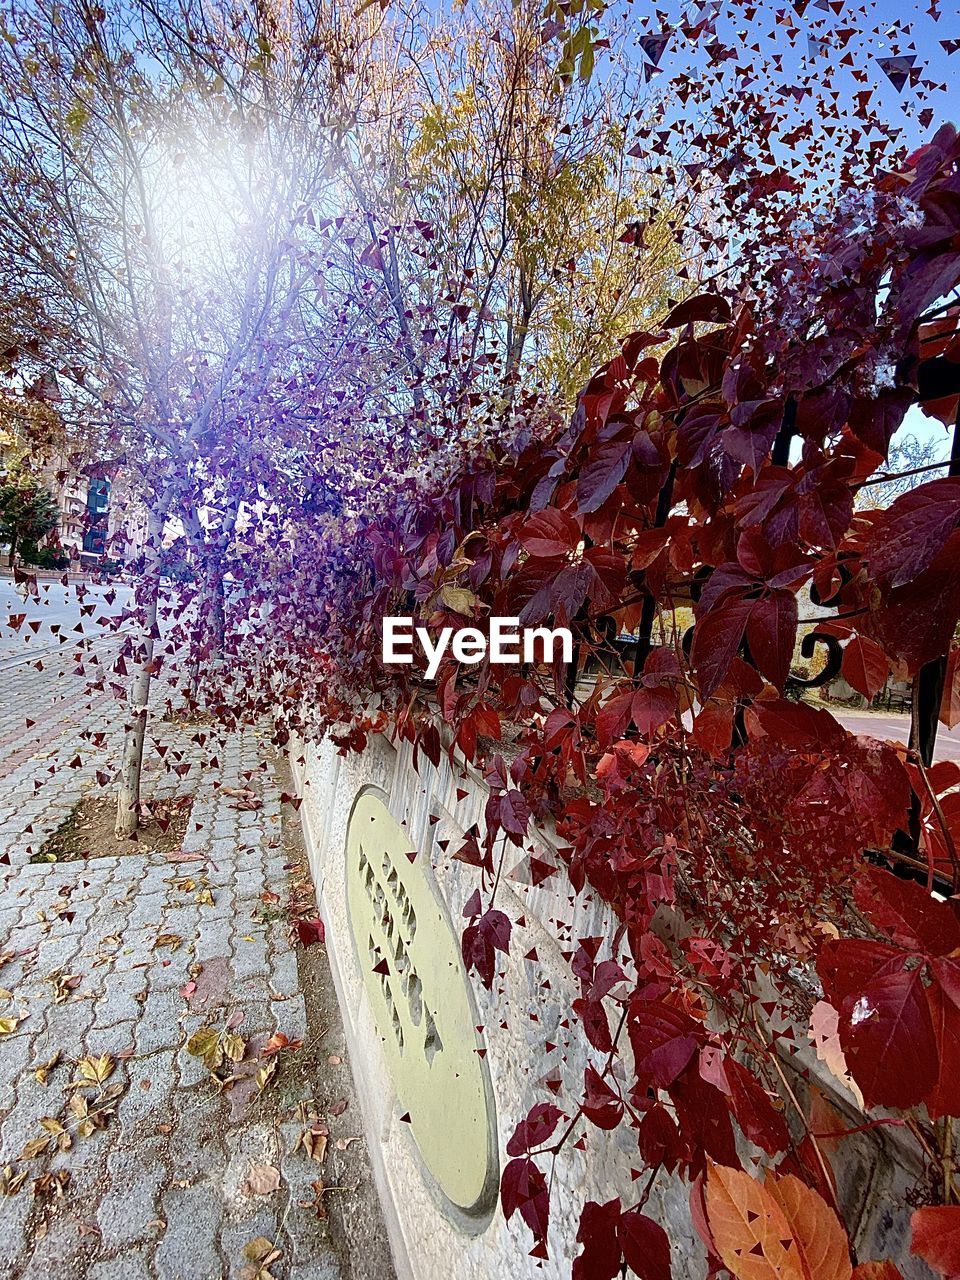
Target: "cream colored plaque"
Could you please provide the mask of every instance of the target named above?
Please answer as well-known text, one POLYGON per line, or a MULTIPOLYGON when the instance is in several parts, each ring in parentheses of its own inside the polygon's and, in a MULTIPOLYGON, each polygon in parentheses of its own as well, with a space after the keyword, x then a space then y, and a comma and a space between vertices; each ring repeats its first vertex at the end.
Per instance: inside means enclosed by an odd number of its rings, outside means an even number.
POLYGON ((378 791, 367 789, 355 801, 347 836, 347 889, 350 918, 361 969, 401 1108, 408 1114, 411 1131, 430 1176, 450 1203, 470 1215, 489 1208, 497 1185, 490 1088, 475 1026, 476 1018, 457 939, 419 853, 411 860, 411 840, 390 813, 378 791))

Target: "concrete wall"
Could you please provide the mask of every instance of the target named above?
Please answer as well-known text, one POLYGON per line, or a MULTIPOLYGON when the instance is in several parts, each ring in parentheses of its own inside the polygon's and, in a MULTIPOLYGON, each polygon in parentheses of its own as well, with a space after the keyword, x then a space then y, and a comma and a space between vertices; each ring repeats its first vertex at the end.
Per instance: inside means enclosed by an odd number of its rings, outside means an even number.
MULTIPOLYGON (((478 883, 478 871, 452 859, 467 828, 481 821, 486 795, 480 780, 462 781, 443 758, 438 770, 421 758, 419 774, 413 769, 410 749, 377 738, 362 755, 338 756, 329 744, 290 752, 303 795, 301 812, 376 1177, 400 1278, 430 1279, 569 1277, 580 1208, 585 1199, 607 1200, 619 1193, 626 1206, 637 1199, 631 1168, 641 1168, 634 1139, 625 1127, 607 1135, 585 1124, 585 1150, 564 1149, 554 1168, 548 1262, 540 1264, 527 1256, 532 1240, 517 1216, 507 1225, 492 1194, 467 1215, 447 1201, 421 1156, 409 1124, 410 1098, 399 1096, 391 1031, 376 1022, 370 984, 371 959, 354 938, 348 901, 347 840, 352 808, 364 788, 382 797, 417 854, 415 865, 445 910, 454 939, 460 936, 463 906, 478 883)), ((590 1057, 583 1035, 560 1026, 579 990, 563 955, 582 937, 610 934, 613 924, 606 909, 588 895, 573 899, 560 875, 535 888, 523 882, 523 870, 501 883, 496 904, 515 921, 513 945, 492 993, 458 975, 476 1015, 477 1039, 486 1080, 492 1179, 498 1177, 510 1134, 532 1105, 553 1097, 540 1081, 554 1070, 574 1090, 590 1057)), ((929 1280, 926 1267, 907 1257, 905 1192, 918 1171, 905 1169, 896 1129, 846 1139, 840 1194, 852 1210, 861 1260, 895 1258, 907 1280, 929 1280)), ((647 1212, 663 1223, 672 1239, 674 1276, 694 1280, 703 1275, 702 1248, 691 1228, 686 1186, 661 1174, 647 1204, 647 1212)), ((818 1084, 843 1106, 842 1093, 811 1053, 807 1064, 818 1084)), ((539 834, 540 856, 555 862, 548 839, 539 834)), ((518 850, 509 850, 506 865, 511 869, 522 861, 518 850)), ((433 1102, 442 1114, 445 1099, 438 1092, 433 1102)), ((412 1087, 401 1077, 400 1093, 412 1087)))

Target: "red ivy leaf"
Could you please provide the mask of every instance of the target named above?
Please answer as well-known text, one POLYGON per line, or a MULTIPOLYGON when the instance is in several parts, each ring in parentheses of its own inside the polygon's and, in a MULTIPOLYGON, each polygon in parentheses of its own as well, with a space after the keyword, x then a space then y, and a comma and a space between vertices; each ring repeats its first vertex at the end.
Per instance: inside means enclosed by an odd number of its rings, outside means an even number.
POLYGON ((520 541, 526 551, 533 557, 547 558, 561 556, 574 549, 580 541, 581 533, 577 521, 567 513, 551 507, 533 516, 525 522, 519 534, 520 541))
POLYGON ((960 1206, 931 1206, 917 1209, 911 1217, 912 1238, 911 1252, 923 1258, 934 1270, 950 1280, 955 1280, 960 1273, 960 1206))
POLYGON ((866 866, 860 873, 855 888, 855 898, 857 905, 867 918, 896 944, 909 950, 923 952, 931 956, 944 956, 960 947, 960 922, 949 905, 940 902, 916 882, 903 880, 885 870, 866 866))
POLYGON ((960 520, 960 478, 946 477, 925 483, 900 496, 884 511, 872 530, 867 556, 871 576, 883 585, 894 589, 912 581, 931 565, 960 520))
POLYGON ((512 1157, 524 1155, 534 1148, 542 1146, 554 1132, 560 1120, 564 1118, 564 1113, 555 1105, 548 1103, 538 1103, 533 1106, 526 1116, 517 1126, 506 1147, 507 1154, 512 1157))
POLYGON ((549 1215, 549 1193, 544 1175, 532 1159, 525 1157, 510 1161, 504 1169, 501 1180, 501 1200, 504 1213, 508 1221, 518 1211, 536 1239, 541 1240, 546 1238, 549 1215))
POLYGON ((842 658, 841 673, 843 677, 855 690, 871 700, 885 683, 890 671, 890 662, 880 645, 867 637, 855 635, 844 648, 842 658))
POLYGON ((905 1109, 918 1105, 936 1083, 938 1075, 937 1047, 920 968, 906 969, 908 955, 892 947, 871 941, 841 940, 827 942, 820 950, 817 966, 827 998, 838 1011, 840 1041, 850 1072, 863 1093, 867 1107, 881 1105, 905 1109))
POLYGON ((719 295, 702 294, 688 299, 674 308, 662 322, 662 327, 666 329, 679 328, 693 322, 728 323, 732 316, 729 302, 719 295))
POLYGON ((582 1210, 576 1239, 582 1246, 582 1252, 574 1259, 572 1271, 573 1280, 615 1280, 620 1271, 622 1251, 618 1236, 618 1228, 621 1216, 621 1203, 618 1197, 602 1205, 591 1201, 586 1202, 582 1210))
POLYGON ((618 1237, 624 1258, 633 1271, 643 1280, 671 1280, 671 1259, 669 1237, 659 1224, 635 1208, 622 1214, 618 1226, 618 1237))
POLYGON ((691 1060, 696 1050, 700 1031, 696 1023, 685 1013, 664 1003, 635 1000, 630 1009, 628 1028, 638 1074, 652 1074, 658 1087, 666 1089, 674 1082, 691 1060))
POLYGON ((590 1121, 600 1129, 607 1130, 615 1128, 621 1121, 624 1109, 622 1099, 591 1066, 587 1066, 584 1075, 584 1096, 580 1107, 590 1121))
POLYGON ((296 925, 300 942, 305 948, 325 941, 325 931, 323 921, 319 918, 304 920, 297 920, 296 925))

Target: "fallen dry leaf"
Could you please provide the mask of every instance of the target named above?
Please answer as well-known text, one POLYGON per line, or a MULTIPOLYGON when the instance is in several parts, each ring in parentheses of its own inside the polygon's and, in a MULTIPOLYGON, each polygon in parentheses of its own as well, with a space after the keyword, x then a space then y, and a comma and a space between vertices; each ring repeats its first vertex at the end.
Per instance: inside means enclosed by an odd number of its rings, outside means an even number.
MULTIPOLYGON (((321 1164, 325 1158, 328 1141, 328 1132, 325 1126, 315 1124, 309 1129, 304 1130, 301 1134, 297 1146, 301 1145, 308 1156, 321 1164)), ((298 1148, 294 1146, 294 1151, 298 1148)))
POLYGON ((278 1061, 276 1057, 272 1057, 258 1071, 256 1075, 256 1081, 259 1093, 262 1093, 267 1087, 276 1075, 278 1068, 278 1061))
POLYGON ((17 1174, 13 1172, 12 1166, 8 1164, 0 1172, 0 1195, 11 1196, 19 1192, 28 1174, 28 1170, 20 1170, 17 1174))
POLYGON ((291 1039, 281 1032, 275 1032, 261 1050, 261 1055, 264 1059, 283 1050, 294 1051, 300 1048, 303 1043, 303 1039, 291 1039))
POLYGON ((61 1170, 45 1172, 34 1179, 32 1189, 35 1197, 51 1193, 58 1197, 63 1196, 70 1181, 71 1175, 69 1170, 61 1169, 61 1170))
POLYGON ((58 1050, 44 1063, 35 1068, 34 1074, 37 1081, 42 1084, 46 1085, 48 1073, 57 1066, 61 1058, 61 1052, 58 1050))
POLYGON ((305 949, 315 944, 322 944, 325 940, 325 929, 322 921, 319 917, 311 919, 305 919, 296 921, 296 928, 300 943, 305 949))
POLYGON ((198 852, 192 852, 188 853, 181 850, 171 850, 166 852, 165 856, 167 860, 177 863, 185 863, 203 860, 204 855, 198 852))
POLYGON ((234 1063, 238 1063, 242 1060, 246 1050, 246 1043, 244 1039, 232 1031, 227 1031, 222 1038, 223 1052, 227 1059, 234 1063))
POLYGON ((265 1196, 271 1194, 280 1188, 280 1171, 273 1166, 264 1164, 253 1164, 250 1169, 247 1179, 248 1194, 265 1196))
POLYGON ((186 1047, 189 1054, 200 1058, 210 1071, 214 1071, 223 1064, 224 1054, 220 1034, 215 1028, 207 1027, 201 1027, 188 1039, 186 1047))
POLYGON ((240 1274, 242 1280, 275 1280, 268 1268, 274 1262, 282 1256, 282 1251, 265 1237, 259 1236, 248 1243, 243 1249, 243 1253, 250 1261, 250 1265, 243 1268, 240 1274))
POLYGON ((47 1150, 52 1140, 49 1134, 29 1140, 23 1147, 20 1158, 26 1160, 32 1160, 47 1150))
POLYGON ((172 951, 176 951, 183 943, 183 938, 179 935, 172 933, 162 933, 157 936, 152 945, 152 949, 168 948, 172 951))
POLYGON ((77 1067, 82 1080, 73 1082, 75 1084, 103 1084, 113 1073, 115 1069, 115 1059, 109 1054, 103 1054, 96 1058, 91 1056, 80 1059, 77 1063, 77 1067))

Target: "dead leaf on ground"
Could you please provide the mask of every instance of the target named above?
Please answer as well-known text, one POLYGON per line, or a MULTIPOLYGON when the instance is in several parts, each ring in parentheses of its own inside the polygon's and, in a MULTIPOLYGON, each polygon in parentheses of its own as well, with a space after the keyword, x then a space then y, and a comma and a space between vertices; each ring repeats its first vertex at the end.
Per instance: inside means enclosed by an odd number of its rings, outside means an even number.
POLYGON ((309 1129, 305 1129, 301 1134, 295 1147, 294 1152, 301 1145, 308 1156, 321 1164, 325 1158, 328 1141, 328 1131, 325 1126, 315 1124, 309 1129))
POLYGON ((258 1090, 261 1094, 267 1087, 276 1075, 278 1070, 278 1061, 276 1057, 271 1057, 257 1073, 256 1080, 258 1090))
POLYGON ((220 1034, 215 1028, 207 1027, 201 1027, 189 1039, 186 1046, 188 1053, 201 1059, 206 1067, 212 1072, 221 1066, 224 1060, 224 1054, 220 1034))
POLYGON ((6 1016, 0 1018, 0 1035, 6 1035, 12 1033, 23 1019, 22 1017, 16 1017, 6 1016))
POLYGON ((44 1063, 36 1067, 34 1071, 35 1077, 38 1082, 45 1085, 47 1082, 47 1074, 59 1064, 61 1057, 61 1051, 58 1050, 44 1063))
POLYGON ((271 1194, 280 1188, 280 1171, 273 1166, 264 1164, 255 1164, 250 1167, 247 1179, 248 1194, 265 1196, 271 1194))
POLYGON ((185 852, 182 850, 170 850, 165 853, 166 860, 176 863, 184 863, 204 860, 204 855, 198 852, 185 852))
POLYGON ((163 933, 158 934, 152 945, 152 949, 169 948, 172 952, 178 950, 183 943, 183 939, 180 935, 172 933, 163 933))
POLYGON ((34 1159, 47 1150, 52 1140, 49 1134, 29 1140, 23 1147, 20 1158, 26 1160, 30 1160, 34 1159))
POLYGON ((303 1045, 303 1039, 291 1039, 281 1032, 275 1032, 264 1046, 260 1055, 265 1058, 285 1050, 293 1052, 303 1045))
POLYGON ((269 1270, 270 1265, 282 1257, 282 1251, 264 1236, 259 1236, 250 1241, 243 1249, 243 1255, 249 1260, 250 1264, 242 1269, 240 1275, 242 1280, 275 1280, 269 1270))
POLYGON ((14 1173, 11 1165, 7 1164, 0 1172, 0 1195, 11 1196, 19 1192, 28 1175, 28 1171, 24 1170, 14 1173))
POLYGON ((62 1169, 54 1171, 45 1172, 34 1179, 32 1188, 34 1197, 38 1197, 45 1194, 52 1194, 61 1198, 65 1193, 70 1181, 71 1175, 69 1170, 62 1169))
POLYGON ((66 975, 59 973, 50 975, 47 980, 53 984, 54 990, 54 1003, 63 1003, 70 995, 82 983, 82 974, 76 974, 66 975))
POLYGON ((301 944, 305 949, 316 944, 322 944, 325 940, 325 930, 323 922, 318 916, 310 919, 301 919, 296 921, 296 931, 301 944))
POLYGON ((306 1202, 305 1207, 313 1208, 318 1219, 323 1220, 328 1216, 323 1201, 323 1197, 327 1189, 325 1184, 322 1179, 317 1179, 310 1184, 311 1188, 314 1192, 315 1198, 312 1203, 306 1202))
POLYGON ((89 1056, 81 1059, 76 1063, 81 1079, 71 1083, 81 1085, 95 1084, 100 1085, 105 1083, 114 1072, 116 1064, 111 1054, 103 1054, 98 1057, 89 1056))
POLYGON ((51 1137, 56 1143, 59 1150, 63 1152, 68 1151, 72 1146, 72 1136, 60 1121, 53 1117, 43 1117, 40 1121, 41 1126, 51 1137))

